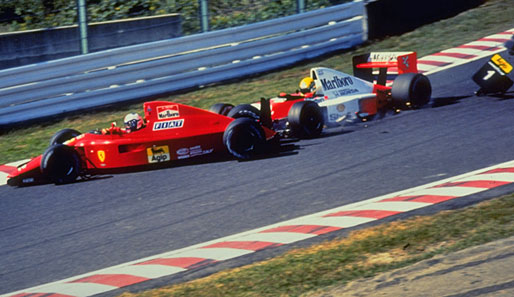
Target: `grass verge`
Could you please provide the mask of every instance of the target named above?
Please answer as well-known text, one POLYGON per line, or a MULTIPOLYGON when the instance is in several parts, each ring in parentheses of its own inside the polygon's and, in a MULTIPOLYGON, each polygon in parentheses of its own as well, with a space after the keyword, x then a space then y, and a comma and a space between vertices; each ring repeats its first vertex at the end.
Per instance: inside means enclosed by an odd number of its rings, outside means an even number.
MULTIPOLYGON (((482 37, 503 31, 513 27, 512 18, 514 11, 514 0, 489 0, 484 5, 460 14, 455 17, 424 26, 408 33, 379 40, 352 50, 337 53, 290 67, 288 69, 241 80, 237 82, 211 86, 198 90, 163 98, 163 99, 192 105, 203 108, 207 108, 216 102, 227 102, 235 104, 257 101, 261 97, 271 97, 282 91, 295 91, 301 78, 308 75, 308 70, 315 66, 323 66, 340 70, 351 73, 351 57, 356 54, 379 50, 384 51, 407 50, 417 51, 419 56, 423 56, 478 39, 482 37)), ((0 164, 19 160, 40 154, 45 150, 52 135, 59 130, 65 128, 73 128, 83 132, 98 128, 108 127, 112 121, 121 122, 125 114, 130 111, 141 112, 141 103, 129 105, 124 105, 105 111, 87 113, 79 117, 72 117, 56 122, 47 123, 13 130, 0 136, 0 164)))
POLYGON ((317 244, 307 248, 293 250, 275 258, 239 268, 223 271, 202 279, 143 292, 137 294, 125 293, 120 297, 215 296, 297 296, 321 290, 326 287, 335 285, 339 286, 356 279, 372 276, 379 273, 408 265, 439 254, 443 254, 514 235, 514 194, 487 201, 459 210, 445 211, 432 216, 420 216, 351 232, 346 238, 317 244))

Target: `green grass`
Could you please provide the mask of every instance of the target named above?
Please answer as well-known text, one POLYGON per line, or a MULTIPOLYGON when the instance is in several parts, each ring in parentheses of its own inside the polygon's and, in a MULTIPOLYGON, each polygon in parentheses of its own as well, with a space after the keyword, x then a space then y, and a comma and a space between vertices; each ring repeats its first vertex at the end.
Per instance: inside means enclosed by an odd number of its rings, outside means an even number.
MULTIPOLYGON (((208 87, 198 90, 163 98, 162 99, 188 104, 203 108, 207 108, 216 102, 227 102, 235 104, 246 102, 252 102, 262 97, 271 97, 282 91, 295 91, 302 77, 307 76, 310 68, 316 66, 328 67, 351 73, 351 57, 356 54, 379 50, 384 51, 407 50, 417 51, 419 56, 423 56, 478 39, 485 36, 503 31, 514 27, 512 20, 514 13, 514 0, 490 0, 478 8, 467 11, 455 17, 424 26, 406 34, 375 41, 352 50, 336 53, 329 56, 295 65, 285 70, 279 71, 241 80, 237 82, 208 87)), ((83 116, 70 118, 61 121, 37 125, 25 128, 16 129, 0 136, 0 164, 27 158, 42 153, 47 146, 50 138, 54 133, 63 128, 73 128, 83 132, 98 128, 108 127, 111 121, 122 122, 123 116, 129 111, 141 112, 141 104, 128 104, 117 108, 84 114, 83 116)))
POLYGON ((134 294, 125 292, 121 297, 227 296, 297 296, 311 292, 318 292, 331 286, 340 286, 350 281, 375 275, 382 272, 405 266, 440 254, 444 254, 514 235, 514 195, 509 195, 459 210, 447 211, 431 216, 420 216, 352 232, 345 238, 314 245, 308 248, 296 249, 275 258, 243 267, 219 272, 205 278, 134 294))

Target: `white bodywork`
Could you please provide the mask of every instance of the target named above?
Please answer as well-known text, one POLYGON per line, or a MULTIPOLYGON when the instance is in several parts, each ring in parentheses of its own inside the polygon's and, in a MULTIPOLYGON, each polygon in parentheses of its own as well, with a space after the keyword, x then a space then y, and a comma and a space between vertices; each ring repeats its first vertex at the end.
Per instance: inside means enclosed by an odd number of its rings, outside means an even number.
POLYGON ((312 68, 310 72, 311 77, 315 80, 316 86, 316 96, 314 99, 323 110, 326 125, 339 125, 356 120, 360 109, 359 101, 362 99, 376 98, 376 94, 373 91, 373 85, 372 83, 344 73, 328 68, 319 67, 317 68, 312 68))

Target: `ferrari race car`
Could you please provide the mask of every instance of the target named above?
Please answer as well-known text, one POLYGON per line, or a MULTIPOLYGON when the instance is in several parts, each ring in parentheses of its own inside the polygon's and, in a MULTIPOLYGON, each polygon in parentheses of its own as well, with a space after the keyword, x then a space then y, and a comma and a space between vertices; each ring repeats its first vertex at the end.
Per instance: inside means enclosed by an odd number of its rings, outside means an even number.
POLYGON ((276 132, 260 125, 255 121, 248 118, 234 119, 197 108, 181 104, 162 101, 144 102, 144 119, 139 117, 143 125, 134 131, 119 128, 113 123, 110 128, 82 134, 74 129, 64 129, 56 133, 50 140, 50 145, 43 154, 21 165, 8 178, 8 185, 19 186, 52 182, 59 184, 74 182, 78 177, 86 178, 91 175, 112 171, 117 169, 164 164, 174 160, 186 159, 221 152, 227 152, 240 159, 249 159, 276 136, 276 132))
POLYGON ((417 57, 415 52, 378 52, 353 57, 354 76, 349 75, 332 69, 320 67, 310 69, 310 85, 307 90, 300 90, 293 94, 280 93, 278 97, 267 99, 261 99, 260 103, 238 105, 234 107, 229 104, 219 103, 212 106, 211 111, 236 118, 241 117, 250 117, 259 118, 263 125, 268 127, 286 137, 291 136, 302 138, 316 137, 321 133, 324 126, 331 127, 359 121, 365 121, 370 119, 379 112, 391 109, 397 111, 404 109, 421 107, 430 101, 432 88, 429 79, 417 71, 417 57), (396 76, 392 82, 388 80, 392 75, 396 76))

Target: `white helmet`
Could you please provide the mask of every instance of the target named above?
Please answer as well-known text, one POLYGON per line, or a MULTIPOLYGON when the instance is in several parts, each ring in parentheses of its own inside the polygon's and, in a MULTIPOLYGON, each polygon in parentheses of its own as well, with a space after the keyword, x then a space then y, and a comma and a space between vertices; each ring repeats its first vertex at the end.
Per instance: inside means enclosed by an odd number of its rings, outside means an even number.
POLYGON ((141 116, 139 114, 135 113, 130 113, 126 115, 124 119, 125 128, 128 130, 132 131, 136 131, 142 128, 143 126, 143 120, 141 116))

